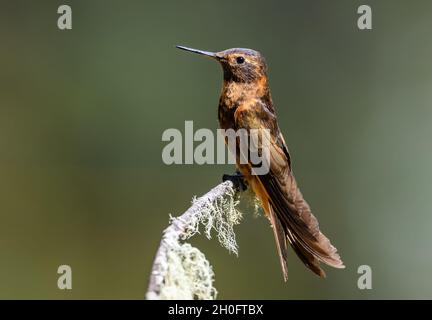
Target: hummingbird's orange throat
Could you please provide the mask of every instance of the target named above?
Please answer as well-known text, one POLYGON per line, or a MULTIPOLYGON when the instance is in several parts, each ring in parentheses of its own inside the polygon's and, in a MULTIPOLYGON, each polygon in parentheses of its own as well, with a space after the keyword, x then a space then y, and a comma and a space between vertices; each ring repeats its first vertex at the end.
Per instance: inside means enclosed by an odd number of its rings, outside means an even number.
POLYGON ((220 102, 223 102, 224 106, 229 109, 236 108, 242 103, 243 103, 257 99, 265 100, 270 98, 270 93, 268 85, 268 81, 266 76, 263 76, 256 81, 248 83, 242 82, 230 81, 224 80, 223 83, 221 95, 220 102))

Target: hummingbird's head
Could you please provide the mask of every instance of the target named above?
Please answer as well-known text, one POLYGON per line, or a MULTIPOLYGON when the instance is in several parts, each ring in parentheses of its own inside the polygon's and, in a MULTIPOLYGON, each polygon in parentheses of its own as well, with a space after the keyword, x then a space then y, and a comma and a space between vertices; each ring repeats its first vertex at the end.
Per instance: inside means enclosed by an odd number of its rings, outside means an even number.
POLYGON ((185 47, 181 46, 177 46, 177 48, 210 57, 218 61, 222 66, 224 73, 224 79, 227 81, 232 81, 242 83, 250 83, 255 82, 267 76, 267 66, 264 57, 257 51, 249 49, 239 48, 234 48, 214 53, 185 47))

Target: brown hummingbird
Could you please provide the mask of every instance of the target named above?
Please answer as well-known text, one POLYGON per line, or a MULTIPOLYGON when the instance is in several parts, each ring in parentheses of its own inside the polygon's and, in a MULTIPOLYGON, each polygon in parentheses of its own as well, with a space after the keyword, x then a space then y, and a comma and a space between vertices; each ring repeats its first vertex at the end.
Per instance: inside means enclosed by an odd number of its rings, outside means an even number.
POLYGON ((320 262, 336 268, 344 268, 343 263, 336 249, 325 235, 320 231, 318 223, 309 206, 303 197, 298 187, 292 171, 291 158, 283 136, 279 128, 275 110, 270 92, 267 71, 267 65, 263 56, 255 50, 240 48, 234 48, 214 53, 180 46, 176 47, 180 49, 211 57, 221 64, 223 71, 223 83, 221 95, 219 101, 218 114, 219 124, 222 129, 246 130, 257 129, 267 129, 270 133, 270 153, 269 170, 267 174, 257 175, 253 174, 251 163, 240 163, 237 156, 237 167, 241 177, 252 190, 260 201, 266 216, 269 220, 273 230, 285 282, 288 278, 287 259, 287 244, 289 243, 303 263, 318 276, 325 277, 325 273, 320 266, 320 262))

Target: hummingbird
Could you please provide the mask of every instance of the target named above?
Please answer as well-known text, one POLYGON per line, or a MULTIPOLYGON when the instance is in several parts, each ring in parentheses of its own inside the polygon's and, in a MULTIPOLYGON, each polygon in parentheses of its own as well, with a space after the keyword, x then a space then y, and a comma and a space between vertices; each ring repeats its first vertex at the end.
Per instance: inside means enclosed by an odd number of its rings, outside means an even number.
POLYGON ((250 187, 255 195, 259 200, 265 214, 269 221, 273 231, 284 280, 288 280, 287 256, 289 244, 302 262, 313 272, 321 277, 325 277, 325 271, 320 267, 320 262, 335 268, 345 268, 336 248, 320 230, 318 222, 300 191, 293 173, 291 157, 287 145, 278 125, 277 118, 270 91, 267 73, 267 64, 262 54, 255 50, 242 48, 233 48, 218 52, 210 52, 177 45, 177 48, 209 57, 219 62, 223 71, 223 83, 218 108, 218 118, 221 129, 245 130, 258 129, 266 129, 270 131, 269 155, 269 172, 261 175, 253 174, 251 163, 241 163, 236 157, 237 176, 241 178, 245 185, 250 187))

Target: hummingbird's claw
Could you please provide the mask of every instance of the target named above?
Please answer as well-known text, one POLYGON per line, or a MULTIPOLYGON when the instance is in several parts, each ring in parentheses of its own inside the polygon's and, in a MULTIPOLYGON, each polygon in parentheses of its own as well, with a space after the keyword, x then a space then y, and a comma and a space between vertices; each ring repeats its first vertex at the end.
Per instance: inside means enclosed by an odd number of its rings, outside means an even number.
POLYGON ((236 171, 235 174, 232 175, 228 174, 224 174, 222 178, 223 181, 231 181, 234 185, 234 187, 242 191, 248 190, 247 189, 247 184, 245 180, 244 181, 244 176, 238 171, 236 171))

